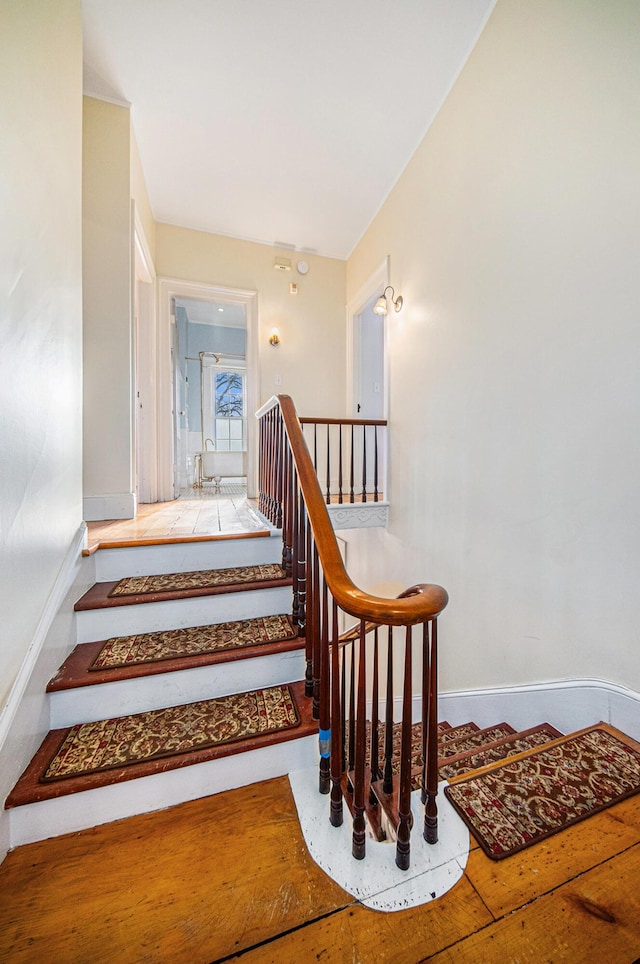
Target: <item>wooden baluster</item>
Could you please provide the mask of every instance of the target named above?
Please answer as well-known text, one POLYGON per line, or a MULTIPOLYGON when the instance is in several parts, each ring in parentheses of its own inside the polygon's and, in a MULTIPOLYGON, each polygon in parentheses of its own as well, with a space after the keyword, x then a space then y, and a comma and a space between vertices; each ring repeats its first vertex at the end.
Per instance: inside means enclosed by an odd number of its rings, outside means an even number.
POLYGON ((275 408, 269 414, 269 430, 268 453, 268 517, 271 523, 275 526, 276 518, 276 507, 274 491, 275 487, 274 483, 275 463, 275 408))
POLYGON ((393 629, 389 625, 388 630, 387 657, 386 700, 385 715, 385 745, 384 780, 383 787, 385 794, 391 794, 393 789, 393 696, 393 629))
POLYGON ((299 508, 299 487, 297 473, 292 456, 290 497, 291 503, 291 531, 292 535, 291 546, 291 570, 293 599, 292 612, 292 619, 295 626, 300 627, 300 531, 299 508))
POLYGON ((291 487, 292 483, 292 454, 283 428, 283 515, 282 538, 282 567, 288 577, 292 575, 292 524, 293 502, 291 487))
POLYGON ((347 700, 346 677, 347 644, 342 648, 341 671, 341 735, 342 739, 341 754, 341 767, 342 773, 347 772, 347 729, 346 712, 347 700))
POLYGON ((326 463, 326 504, 329 505, 331 500, 330 483, 330 426, 327 422, 326 430, 327 429, 326 463))
POLYGON ((374 434, 374 502, 379 501, 378 484, 378 426, 373 426, 374 434))
POLYGON ((261 513, 263 510, 263 483, 264 461, 264 415, 258 422, 258 503, 258 508, 261 513))
POLYGON ((432 845, 438 841, 438 822, 436 801, 438 785, 438 765, 437 678, 437 619, 433 619, 431 625, 431 640, 429 665, 430 669, 429 676, 428 718, 425 779, 426 793, 424 839, 432 845))
POLYGON ((320 567, 317 546, 314 538, 313 543, 313 568, 312 572, 313 594, 311 616, 313 624, 313 632, 312 636, 313 642, 312 650, 313 666, 313 706, 312 713, 314 719, 319 719, 320 713, 320 651, 321 647, 320 628, 321 601, 320 594, 320 567))
POLYGON ((340 651, 338 621, 338 608, 336 602, 332 598, 332 630, 331 653, 331 786, 330 821, 333 826, 337 827, 343 824, 343 809, 341 783, 343 768, 343 733, 341 716, 342 710, 340 695, 340 674, 339 659, 340 651))
POLYGON ((354 773, 353 816, 352 855, 357 859, 363 859, 365 855, 366 826, 364 814, 365 806, 365 774, 366 752, 366 643, 365 620, 360 620, 360 630, 358 660, 358 678, 356 720, 356 739, 354 773))
MULTIPOLYGON (((378 655, 378 626, 374 631, 372 698, 370 754, 371 783, 379 779, 381 775, 379 755, 379 678, 378 655)), ((370 805, 377 806, 377 797, 371 788, 369 797, 370 805)))
POLYGON ((422 758, 423 762, 422 766, 421 783, 421 802, 425 805, 426 799, 426 771, 428 747, 428 709, 429 675, 430 658, 429 645, 429 625, 427 621, 423 625, 422 658, 422 731, 421 738, 422 758))
POLYGON ((320 756, 319 779, 319 791, 323 794, 329 793, 330 787, 331 726, 330 719, 330 700, 331 696, 330 681, 329 652, 329 613, 327 585, 323 575, 321 593, 320 667, 319 720, 319 742, 320 756))
POLYGON ((354 461, 354 426, 352 423, 351 428, 351 435, 350 458, 350 503, 354 503, 355 499, 354 486, 355 466, 354 461))
POLYGON ((362 477, 362 503, 367 501, 367 472, 366 437, 366 424, 363 427, 363 436, 362 477))
POLYGON ((353 770, 355 758, 356 728, 355 678, 355 641, 352 640, 350 646, 350 653, 351 657, 350 664, 349 697, 348 743, 348 756, 347 763, 349 772, 353 770))
POLYGON ((339 448, 338 461, 339 459, 338 468, 338 503, 343 504, 343 464, 342 441, 342 423, 339 426, 339 448))
POLYGON ((268 518, 267 499, 267 484, 268 448, 268 423, 269 413, 266 413, 261 420, 261 441, 260 445, 261 459, 261 484, 260 501, 259 508, 263 515, 268 518))
POLYGON ((313 460, 314 464, 314 468, 317 475, 318 469, 318 462, 317 439, 317 423, 314 423, 313 430, 314 436, 313 440, 314 456, 313 460))
POLYGON ((271 455, 271 480, 270 484, 271 496, 271 520, 273 525, 277 527, 278 512, 277 495, 277 476, 278 460, 277 443, 278 421, 276 408, 272 412, 271 455))
POLYGON ((276 520, 275 525, 277 529, 282 529, 283 523, 283 503, 284 481, 284 422, 279 414, 276 429, 276 520))
POLYGON ((313 645, 314 626, 313 617, 313 573, 312 540, 311 527, 305 511, 305 590, 304 594, 305 604, 305 638, 306 642, 305 649, 306 664, 305 685, 305 696, 313 698, 313 645))
POLYGON ((411 756, 412 694, 411 689, 412 667, 412 627, 408 626, 406 630, 404 674, 400 774, 399 801, 398 809, 399 819, 397 831, 396 864, 401 870, 409 870, 410 862, 411 785, 411 756))
POLYGON ((295 558, 296 562, 296 580, 298 605, 297 614, 298 636, 305 637, 306 609, 306 574, 305 570, 306 550, 306 509, 296 474, 297 487, 295 492, 296 516, 296 527, 297 537, 295 558))

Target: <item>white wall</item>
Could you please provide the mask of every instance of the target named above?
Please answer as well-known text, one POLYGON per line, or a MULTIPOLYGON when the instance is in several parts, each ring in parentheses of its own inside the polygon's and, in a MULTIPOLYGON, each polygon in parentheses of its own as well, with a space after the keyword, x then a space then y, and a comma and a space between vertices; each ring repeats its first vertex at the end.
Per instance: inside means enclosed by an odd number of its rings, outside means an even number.
POLYGON ((4 39, 0 67, 0 130, 3 144, 0 183, 0 325, 1 329, 0 482, 0 555, 3 565, 0 581, 0 708, 4 704, 29 649, 49 594, 81 521, 81 94, 82 60, 80 0, 35 1, 5 0, 0 6, 0 34, 4 39))
POLYGON ((441 621, 441 688, 475 688, 590 675, 640 688, 640 663, 637 656, 637 585, 640 572, 640 384, 639 265, 640 243, 640 5, 624 0, 501 0, 442 110, 380 212, 348 261, 347 294, 350 299, 389 253, 391 282, 404 299, 404 311, 387 315, 390 359, 390 525, 387 532, 348 533, 350 569, 365 584, 401 588, 417 581, 438 581, 450 592, 450 604, 441 621))

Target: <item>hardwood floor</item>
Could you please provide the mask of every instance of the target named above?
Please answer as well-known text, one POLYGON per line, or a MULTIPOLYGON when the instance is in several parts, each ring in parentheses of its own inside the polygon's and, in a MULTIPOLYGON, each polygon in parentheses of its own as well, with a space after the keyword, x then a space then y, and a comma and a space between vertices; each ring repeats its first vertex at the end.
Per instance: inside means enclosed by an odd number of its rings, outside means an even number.
POLYGON ((117 520, 88 523, 88 553, 100 547, 175 542, 190 540, 202 540, 262 532, 268 532, 268 528, 254 511, 258 500, 247 500, 245 485, 234 483, 222 484, 220 492, 216 492, 212 486, 205 484, 202 489, 191 488, 177 499, 169 502, 139 505, 136 518, 131 520, 117 520))
POLYGON ((625 964, 640 956, 640 796, 634 797, 502 862, 492 862, 474 844, 463 879, 440 900, 403 912, 385 914, 366 909, 325 876, 309 857, 300 830, 287 778, 280 778, 75 834, 22 847, 10 853, 0 868, 0 959, 4 962, 161 962, 165 964, 193 964, 237 960, 245 962, 420 962, 564 962, 625 964))

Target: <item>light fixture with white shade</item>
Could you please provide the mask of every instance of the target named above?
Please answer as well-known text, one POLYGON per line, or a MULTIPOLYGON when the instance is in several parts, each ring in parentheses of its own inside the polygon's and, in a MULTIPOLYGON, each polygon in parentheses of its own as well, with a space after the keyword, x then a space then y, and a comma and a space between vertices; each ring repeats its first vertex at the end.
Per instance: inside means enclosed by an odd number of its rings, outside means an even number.
POLYGON ((401 295, 395 297, 395 292, 392 286, 388 285, 381 296, 376 302, 373 308, 375 314, 383 316, 387 314, 388 310, 386 296, 387 292, 391 290, 391 300, 394 306, 396 312, 398 312, 402 309, 403 303, 403 299, 401 295))

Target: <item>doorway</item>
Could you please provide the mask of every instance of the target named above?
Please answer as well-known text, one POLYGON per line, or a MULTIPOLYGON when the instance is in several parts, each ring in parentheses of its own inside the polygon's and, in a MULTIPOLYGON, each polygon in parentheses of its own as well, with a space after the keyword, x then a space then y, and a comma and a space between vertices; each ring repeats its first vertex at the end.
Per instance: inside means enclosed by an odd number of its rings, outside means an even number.
POLYGON ((388 283, 389 273, 389 261, 388 256, 347 306, 347 396, 350 413, 354 418, 375 419, 388 418, 388 372, 385 317, 374 314, 373 306, 388 283))
POLYGON ((252 416, 257 407, 258 388, 257 339, 257 292, 165 279, 159 279, 159 352, 161 369, 168 374, 159 383, 159 410, 163 413, 159 433, 159 459, 162 489, 170 500, 194 483, 196 455, 207 447, 207 439, 223 443, 225 433, 233 436, 233 450, 239 442, 246 454, 248 498, 255 498, 257 479, 257 433, 252 416), (237 399, 232 401, 215 374, 223 371, 242 375, 242 416, 219 413, 216 419, 216 408, 237 408, 237 399), (228 420, 238 418, 243 420, 242 426, 228 420))
POLYGON ((218 300, 174 298, 174 338, 173 359, 174 381, 174 489, 176 496, 184 492, 196 482, 198 458, 210 447, 215 451, 247 451, 247 334, 246 308, 244 304, 218 300))

